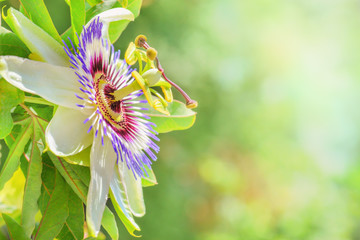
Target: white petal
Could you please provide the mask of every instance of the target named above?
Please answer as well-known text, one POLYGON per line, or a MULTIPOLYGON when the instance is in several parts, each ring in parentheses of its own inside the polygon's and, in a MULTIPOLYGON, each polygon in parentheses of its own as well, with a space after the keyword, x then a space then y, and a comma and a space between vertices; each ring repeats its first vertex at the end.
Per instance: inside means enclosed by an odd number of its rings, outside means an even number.
POLYGON ((109 24, 112 22, 123 20, 133 21, 134 17, 133 13, 129 10, 124 8, 115 8, 108 10, 101 13, 97 15, 90 20, 85 27, 86 29, 90 24, 94 20, 98 18, 103 23, 102 34, 103 38, 108 39, 109 39, 108 28, 109 30, 109 24))
POLYGON ((93 135, 92 133, 87 133, 87 131, 91 125, 90 121, 85 124, 83 122, 89 116, 78 110, 71 109, 69 108, 59 107, 56 112, 54 116, 50 122, 46 130, 46 141, 51 151, 55 154, 59 156, 66 156, 73 155, 81 151, 91 145, 92 141, 93 135))
POLYGON ((76 104, 81 102, 75 95, 76 92, 79 96, 86 97, 85 94, 80 91, 80 85, 74 72, 71 68, 57 66, 46 63, 31 60, 13 56, 0 56, 0 75, 13 85, 24 91, 35 94, 37 94, 49 101, 58 105, 71 108, 78 109, 76 104))
POLYGON ((31 21, 21 13, 13 8, 9 8, 8 14, 4 19, 16 34, 25 44, 29 48, 31 52, 37 54, 43 60, 49 63, 62 66, 70 66, 69 61, 67 56, 64 50, 62 45, 54 39, 46 32, 31 21))
POLYGON ((133 173, 133 172, 129 169, 124 160, 124 163, 119 162, 118 167, 119 165, 119 172, 123 179, 126 193, 128 198, 129 204, 130 209, 134 216, 139 217, 140 217, 144 216, 146 211, 143 196, 143 192, 141 178, 137 176, 136 180, 133 173))
POLYGON ((100 136, 94 139, 90 158, 91 178, 87 199, 86 215, 88 227, 91 234, 97 236, 100 229, 102 216, 104 211, 110 184, 111 179, 113 178, 114 166, 117 158, 111 142, 108 138, 104 138, 104 146, 102 145, 100 136))

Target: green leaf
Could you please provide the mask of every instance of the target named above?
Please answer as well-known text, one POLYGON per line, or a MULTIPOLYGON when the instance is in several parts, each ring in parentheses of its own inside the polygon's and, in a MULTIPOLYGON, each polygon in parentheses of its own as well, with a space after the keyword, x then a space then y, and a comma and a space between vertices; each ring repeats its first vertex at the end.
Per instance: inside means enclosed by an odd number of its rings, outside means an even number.
POLYGON ((8 8, 7 15, 6 17, 3 12, 3 18, 13 31, 29 49, 32 53, 33 58, 45 61, 52 64, 63 66, 68 66, 68 57, 63 49, 63 46, 56 40, 41 28, 35 24, 27 18, 20 12, 12 8, 8 8))
POLYGON ((27 123, 21 130, 21 131, 10 148, 9 153, 5 161, 0 173, 0 190, 4 187, 5 183, 9 180, 14 173, 18 167, 20 162, 20 157, 24 150, 25 146, 29 140, 32 132, 33 130, 33 125, 31 119, 27 119, 27 123))
POLYGON ((76 39, 76 33, 78 33, 80 35, 82 31, 82 28, 85 24, 85 0, 71 0, 70 3, 71 24, 73 31, 73 38, 76 39))
MULTIPOLYGON (((93 3, 100 2, 95 5, 90 4, 92 7, 86 11, 86 23, 90 20, 95 16, 100 13, 110 9, 120 7, 125 7, 118 0, 114 0, 102 1, 101 2, 94 0, 93 3)), ((112 43, 116 41, 120 36, 127 26, 130 21, 124 20, 120 20, 122 21, 112 22, 109 27, 109 36, 112 43)), ((133 13, 135 19, 139 15, 142 2, 142 0, 129 0, 127 5, 125 8, 129 10, 133 13)), ((68 28, 61 36, 64 41, 68 42, 68 37, 72 38, 71 37, 72 29, 68 28)))
POLYGON ((190 109, 188 109, 184 103, 178 101, 174 101, 169 104, 167 108, 170 114, 170 116, 160 113, 155 110, 151 109, 147 115, 152 118, 149 120, 157 125, 157 126, 153 129, 159 133, 164 133, 176 130, 184 130, 190 128, 194 124, 196 117, 196 113, 190 109))
POLYGON ((28 166, 26 174, 26 180, 25 184, 23 200, 22 217, 22 226, 27 236, 30 237, 35 227, 35 216, 38 211, 38 205, 37 201, 41 193, 41 188, 42 182, 41 177, 42 169, 41 152, 36 142, 42 138, 38 135, 38 131, 33 131, 32 141, 31 144, 30 153, 28 156, 30 160, 28 166))
POLYGON ((114 178, 111 182, 110 198, 117 213, 117 214, 126 228, 130 234, 136 237, 138 236, 134 234, 135 230, 140 232, 140 228, 136 223, 132 215, 125 190, 124 183, 121 178, 117 169, 114 172, 114 178))
POLYGON ((127 4, 126 8, 131 11, 134 15, 135 18, 139 16, 142 3, 142 0, 128 0, 127 3, 127 4))
MULTIPOLYGON (((116 41, 120 36, 121 34, 126 28, 129 23, 129 21, 121 20, 123 21, 114 22, 110 23, 109 30, 109 36, 110 40, 112 43, 116 41)), ((139 15, 142 2, 142 0, 129 0, 127 5, 126 8, 131 11, 134 15, 134 19, 135 18, 139 15)), ((119 2, 117 2, 115 6, 116 7, 122 7, 121 3, 119 2)))
POLYGON ((57 239, 62 240, 68 240, 72 239, 79 240, 83 239, 84 235, 84 213, 83 202, 77 196, 74 192, 70 190, 69 193, 69 200, 68 204, 69 210, 69 215, 60 233, 57 237, 57 239))
MULTIPOLYGON (((112 8, 124 7, 129 10, 134 14, 134 18, 135 18, 139 15, 142 2, 142 0, 129 0, 127 5, 126 7, 122 5, 120 1, 115 0, 111 1, 104 2, 95 6, 94 7, 89 9, 87 13, 87 21, 88 21, 93 17, 98 14, 104 11, 108 10, 112 8)), ((110 23, 109 30, 109 34, 110 40, 112 43, 116 41, 120 36, 121 34, 126 28, 129 23, 130 22, 126 20, 123 20, 119 21, 110 23)))
POLYGON ((9 152, 9 149, 5 141, 4 140, 0 140, 0 170, 2 167, 3 163, 4 163, 9 152))
POLYGON ((0 55, 12 55, 26 58, 27 57, 29 56, 30 52, 26 45, 21 41, 17 35, 9 31, 1 31, 0 34, 0 55))
POLYGON ((153 186, 158 184, 156 178, 156 177, 152 169, 151 169, 146 165, 144 165, 144 169, 145 167, 147 174, 148 172, 148 176, 145 175, 145 177, 141 179, 142 183, 143 188, 144 187, 153 186))
MULTIPOLYGON (((59 157, 56 156, 50 152, 48 152, 51 160, 54 164, 58 170, 72 189, 82 201, 86 204, 87 197, 88 187, 90 181, 89 168, 81 166, 75 165, 70 164, 65 161, 59 157)), ((118 232, 115 218, 112 212, 106 206, 102 220, 102 224, 105 229, 113 239, 118 239, 118 232)))
POLYGON ((27 237, 24 231, 18 223, 9 216, 5 214, 2 214, 2 216, 5 221, 9 231, 10 238, 14 240, 31 240, 31 238, 27 237))
POLYGON ((45 5, 43 0, 20 0, 20 3, 26 16, 30 19, 56 40, 61 43, 61 38, 54 25, 52 21, 52 19, 45 5))
POLYGON ((60 173, 64 178, 68 184, 81 200, 85 203, 86 203, 86 199, 88 188, 88 184, 87 182, 87 186, 82 180, 78 174, 78 173, 74 171, 73 166, 50 152, 48 152, 48 154, 50 158, 54 165, 60 173))
POLYGON ((87 3, 92 7, 102 2, 102 0, 87 0, 87 3))
POLYGON ((10 134, 11 131, 13 127, 13 121, 11 115, 11 109, 23 101, 24 97, 24 93, 15 87, 10 84, 5 80, 2 77, 0 80, 0 139, 5 137, 10 134))
POLYGON ((6 234, 2 231, 0 231, 0 240, 8 240, 7 234, 6 234))
POLYGON ((47 201, 44 201, 42 207, 42 218, 34 238, 36 240, 41 240, 54 239, 58 235, 62 228, 69 214, 68 202, 68 198, 69 189, 65 181, 62 177, 59 172, 55 170, 53 173, 47 175, 45 174, 43 179, 45 187, 44 188, 46 193, 44 194, 42 200, 47 199, 47 201), (48 194, 48 198, 45 197, 46 194, 48 194), (50 188, 53 186, 53 189, 50 188))
POLYGON ((118 233, 118 229, 116 223, 115 217, 114 215, 108 207, 106 207, 104 211, 102 221, 102 225, 108 233, 112 239, 117 239, 119 238, 118 233))

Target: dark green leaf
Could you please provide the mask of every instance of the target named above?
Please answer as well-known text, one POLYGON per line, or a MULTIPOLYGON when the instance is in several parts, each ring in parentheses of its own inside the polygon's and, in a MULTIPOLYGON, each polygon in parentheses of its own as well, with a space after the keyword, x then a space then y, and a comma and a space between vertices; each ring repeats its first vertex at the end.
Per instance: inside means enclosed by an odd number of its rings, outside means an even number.
POLYGON ((4 163, 9 152, 9 148, 8 147, 4 140, 0 140, 0 170, 2 167, 3 163, 4 163))
POLYGON ((14 125, 21 124, 21 121, 29 117, 29 116, 25 110, 24 109, 24 108, 19 105, 18 104, 12 112, 12 116, 14 123, 14 125))
POLYGON ((87 167, 76 165, 71 165, 74 172, 76 172, 76 173, 85 185, 88 186, 90 182, 90 171, 89 167, 87 167))
POLYGON ((29 140, 32 132, 33 130, 33 125, 31 119, 28 119, 26 124, 21 130, 15 141, 10 148, 9 153, 5 161, 0 173, 0 189, 2 189, 7 181, 9 180, 18 167, 20 162, 20 157, 24 150, 25 146, 29 140))
POLYGON ((2 216, 5 221, 9 231, 10 238, 14 240, 30 240, 30 238, 26 236, 25 232, 24 231, 18 223, 9 216, 5 214, 2 214, 2 216))
POLYGON ((41 104, 29 103, 27 101, 26 105, 30 108, 31 106, 32 111, 40 118, 47 120, 45 121, 49 121, 51 120, 53 116, 52 111, 53 113, 53 106, 43 105, 41 104))
MULTIPOLYGON (((49 152, 49 155, 53 163, 69 185, 81 200, 86 204, 89 181, 90 181, 90 172, 88 167, 79 166, 70 164, 58 157, 49 152)), ((105 229, 113 239, 117 239, 118 233, 115 218, 112 212, 106 207, 103 215, 102 224, 105 229)))
POLYGON ((151 117, 150 121, 156 124, 155 130, 160 133, 170 132, 176 130, 182 130, 190 128, 194 124, 196 117, 196 113, 190 109, 188 109, 184 103, 178 101, 174 101, 169 104, 167 108, 170 113, 170 116, 160 113, 154 110, 150 110, 150 111, 147 115, 151 117))
POLYGON ((13 119, 12 121, 10 110, 17 105, 23 101, 24 97, 24 93, 15 87, 10 84, 5 80, 1 78, 0 81, 0 138, 4 138, 6 136, 10 133, 13 126, 13 119))
POLYGON ((37 142, 42 138, 38 135, 38 131, 33 131, 32 141, 31 143, 30 152, 28 156, 30 161, 29 162, 26 174, 26 180, 25 184, 23 201, 22 216, 22 226, 27 236, 30 237, 34 229, 35 225, 35 216, 38 210, 38 199, 41 193, 41 188, 42 182, 41 177, 42 169, 41 152, 39 148, 37 142))
POLYGON ((57 237, 57 239, 62 240, 68 240, 72 239, 79 240, 83 239, 84 235, 84 213, 83 204, 82 202, 73 191, 69 190, 69 204, 68 202, 69 209, 69 215, 60 233, 57 237))
POLYGON ((8 240, 7 234, 6 234, 2 231, 0 229, 0 240, 8 240))
POLYGON ((85 0, 70 0, 70 7, 71 19, 71 23, 73 31, 73 36, 75 40, 77 32, 80 36, 80 34, 82 30, 83 25, 85 25, 85 0))
MULTIPOLYGON (((44 184, 46 188, 44 192, 49 195, 46 204, 42 203, 42 218, 34 238, 36 240, 41 240, 54 239, 58 235, 62 228, 69 214, 68 201, 68 195, 69 189, 65 181, 62 177, 59 172, 55 170, 50 174, 47 177, 44 173, 45 178, 43 178, 44 184), (53 179, 50 179, 52 174, 53 179), (46 183, 50 180, 49 184, 46 183), (53 186, 53 189, 50 187, 53 186)), ((45 197, 42 198, 45 199, 45 197)))
POLYGON ((3 30, 1 31, 0 32, 0 55, 12 55, 26 58, 27 57, 29 56, 30 52, 29 50, 24 43, 20 40, 18 36, 10 31, 3 30))
POLYGON ((73 165, 70 164, 65 161, 59 157, 56 156, 50 152, 48 152, 49 155, 51 160, 60 173, 64 178, 69 185, 78 196, 85 204, 86 202, 86 198, 88 189, 87 185, 83 182, 78 173, 73 170, 73 165))
POLYGON ((23 8, 25 14, 24 15, 31 19, 34 23, 40 27, 51 36, 56 40, 61 43, 61 38, 56 29, 53 23, 50 15, 45 5, 43 0, 20 0, 20 3, 23 8))

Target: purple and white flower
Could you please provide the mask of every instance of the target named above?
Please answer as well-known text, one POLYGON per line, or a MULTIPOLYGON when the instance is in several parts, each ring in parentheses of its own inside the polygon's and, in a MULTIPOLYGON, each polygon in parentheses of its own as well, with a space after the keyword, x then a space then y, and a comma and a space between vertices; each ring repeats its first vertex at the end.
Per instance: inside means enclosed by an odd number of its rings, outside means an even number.
POLYGON ((57 43, 45 44, 41 50, 41 41, 35 41, 34 48, 43 62, 36 61, 12 56, 0 56, 0 75, 10 83, 24 91, 38 95, 59 106, 53 118, 46 129, 46 141, 50 150, 57 155, 63 157, 76 154, 92 145, 90 157, 91 180, 87 198, 87 223, 90 231, 93 235, 97 235, 101 225, 102 216, 110 187, 115 196, 121 193, 116 184, 120 181, 125 182, 125 190, 129 197, 128 201, 132 213, 136 216, 141 216, 146 212, 142 197, 141 177, 148 175, 145 169, 151 169, 151 160, 155 160, 159 148, 155 143, 158 139, 152 123, 147 120, 146 109, 141 106, 147 102, 138 98, 143 94, 141 90, 134 89, 130 87, 134 80, 131 74, 132 70, 125 61, 120 59, 120 52, 115 50, 108 37, 109 22, 123 20, 133 20, 133 14, 125 9, 119 8, 104 12, 94 18, 85 26, 79 38, 79 47, 65 45, 64 49, 66 53, 60 52, 57 43), (57 45, 53 49, 50 45, 57 45), (120 100, 118 96, 123 96, 120 100))

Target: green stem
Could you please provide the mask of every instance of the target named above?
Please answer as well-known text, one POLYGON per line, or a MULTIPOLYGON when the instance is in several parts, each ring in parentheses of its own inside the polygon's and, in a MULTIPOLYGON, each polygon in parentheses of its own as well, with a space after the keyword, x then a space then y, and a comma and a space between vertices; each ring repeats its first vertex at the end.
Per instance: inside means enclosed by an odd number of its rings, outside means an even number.
POLYGON ((42 98, 35 97, 29 96, 25 96, 25 97, 24 101, 26 102, 40 104, 52 106, 54 106, 56 105, 42 98))

